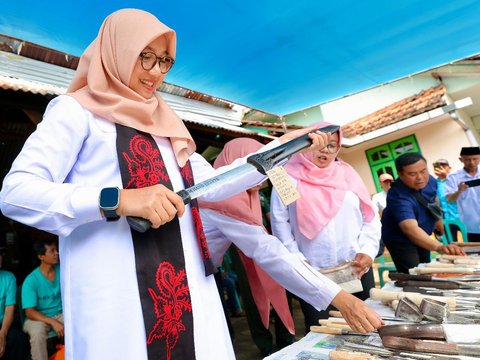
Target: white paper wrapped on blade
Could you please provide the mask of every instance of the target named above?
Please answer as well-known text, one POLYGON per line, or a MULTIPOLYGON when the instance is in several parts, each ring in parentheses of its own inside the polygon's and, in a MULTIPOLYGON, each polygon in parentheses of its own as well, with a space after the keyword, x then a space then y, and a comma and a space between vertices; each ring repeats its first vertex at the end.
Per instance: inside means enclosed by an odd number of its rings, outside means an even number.
MULTIPOLYGON (((442 324, 445 334, 446 339, 448 343, 465 344, 480 344, 480 329, 480 325, 476 324, 442 324)), ((479 346, 479 355, 480 353, 480 345, 479 346)))
POLYGON ((361 281, 357 277, 357 275, 353 274, 354 268, 352 265, 353 261, 347 261, 343 263, 332 267, 326 268, 319 270, 320 274, 321 273, 337 284, 345 291, 349 293, 356 293, 364 290, 361 281))

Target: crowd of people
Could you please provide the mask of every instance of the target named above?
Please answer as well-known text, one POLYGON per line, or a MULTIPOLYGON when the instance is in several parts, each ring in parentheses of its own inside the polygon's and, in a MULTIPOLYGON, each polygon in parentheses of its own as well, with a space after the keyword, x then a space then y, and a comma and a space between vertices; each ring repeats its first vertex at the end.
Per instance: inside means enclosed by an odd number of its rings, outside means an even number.
POLYGON ((295 341, 290 299, 298 297, 305 319, 305 332, 331 309, 338 309, 354 331, 368 333, 384 325, 382 318, 363 301, 375 285, 372 266, 384 243, 399 271, 404 272, 422 262, 429 262, 431 251, 448 254, 465 254, 456 244, 445 245, 430 236, 435 230, 442 235, 442 214, 435 205, 439 199, 445 217, 458 218, 467 225, 469 241, 480 241, 480 188, 468 181, 480 178, 480 151, 478 147, 461 148, 460 158, 465 167, 449 174, 449 162, 443 159, 433 163, 437 181, 429 173, 426 159, 419 153, 404 153, 395 160, 398 179, 387 173, 379 175, 382 191, 372 198, 359 174, 339 157, 343 132, 324 133, 318 130, 331 124, 317 123, 306 129, 288 133, 265 146, 251 139, 238 138, 226 144, 213 167, 195 151, 195 143, 182 121, 156 91, 175 62, 176 33, 148 12, 126 8, 107 16, 96 38, 84 52, 67 94, 51 100, 43 119, 18 156, 4 180, 0 198, 1 212, 9 218, 59 236, 59 251, 52 241, 34 245, 40 264, 24 281, 20 291, 25 319, 22 332, 12 326, 17 287, 11 273, 1 271, 3 321, 0 330, 0 358, 8 358, 6 354, 27 349, 29 340, 32 360, 47 359, 46 343, 51 331, 65 342, 66 359, 235 359, 222 284, 230 287, 228 297, 233 315, 246 314, 253 339, 263 356, 295 341), (268 206, 258 192, 266 176, 254 172, 231 180, 185 205, 177 192, 246 162, 247 155, 268 150, 308 132, 312 147, 291 157, 284 166, 300 199, 288 204, 274 189, 268 206), (321 272, 348 263, 362 290, 350 293, 321 272), (216 282, 213 275, 221 265, 230 247, 232 268, 216 282), (146 219, 151 227, 143 233, 129 226, 136 217, 146 219), (275 345, 269 327, 272 308, 276 326, 275 345))

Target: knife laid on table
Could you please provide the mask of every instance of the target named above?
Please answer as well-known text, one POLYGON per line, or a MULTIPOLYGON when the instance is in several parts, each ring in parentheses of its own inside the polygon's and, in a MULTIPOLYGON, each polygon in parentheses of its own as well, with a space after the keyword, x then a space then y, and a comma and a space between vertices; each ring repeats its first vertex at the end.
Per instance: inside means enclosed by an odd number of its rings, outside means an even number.
POLYGON ((389 349, 393 349, 418 352, 427 353, 431 353, 449 355, 457 355, 478 356, 480 353, 480 345, 464 345, 434 341, 413 339, 393 336, 383 336, 382 341, 384 346, 389 349))

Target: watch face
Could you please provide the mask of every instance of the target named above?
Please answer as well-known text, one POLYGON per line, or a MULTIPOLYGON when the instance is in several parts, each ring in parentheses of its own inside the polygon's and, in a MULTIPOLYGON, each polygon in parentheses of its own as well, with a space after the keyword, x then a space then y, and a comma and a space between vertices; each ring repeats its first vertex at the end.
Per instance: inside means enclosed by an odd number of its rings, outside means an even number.
POLYGON ((100 207, 106 209, 113 208, 117 209, 115 208, 118 206, 119 194, 119 190, 116 188, 105 188, 101 190, 100 201, 100 207))

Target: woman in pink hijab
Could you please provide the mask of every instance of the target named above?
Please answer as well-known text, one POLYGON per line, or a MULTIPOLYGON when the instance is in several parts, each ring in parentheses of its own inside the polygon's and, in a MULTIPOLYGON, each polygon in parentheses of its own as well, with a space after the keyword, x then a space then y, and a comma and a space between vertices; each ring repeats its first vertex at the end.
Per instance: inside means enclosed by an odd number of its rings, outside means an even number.
MULTIPOLYGON (((289 250, 319 270, 331 267, 353 260, 353 272, 362 281, 363 291, 355 294, 362 300, 368 298, 370 288, 375 286, 373 274, 371 267, 379 246, 381 226, 377 212, 375 211, 368 192, 361 178, 352 167, 337 157, 341 147, 341 129, 332 136, 330 142, 325 148, 311 153, 294 155, 285 167, 295 184, 300 197, 296 202, 287 206, 283 205, 277 193, 273 192, 271 202, 271 221, 273 234, 278 237, 289 250)), ((328 311, 321 312, 301 300, 307 332, 311 325, 317 325, 320 318, 328 317, 328 311)), ((331 125, 324 122, 315 124, 319 128, 331 125)))
MULTIPOLYGON (((258 189, 253 188, 221 202, 200 202, 201 215, 208 244, 211 250, 214 264, 220 265, 224 254, 232 243, 238 248, 242 257, 252 290, 252 294, 265 326, 268 327, 268 311, 270 301, 288 328, 290 328, 290 318, 285 316, 287 312, 283 289, 279 289, 278 283, 317 310, 324 310, 331 303, 342 312, 349 323, 355 328, 360 325, 368 332, 383 324, 377 314, 367 307, 365 303, 344 291, 336 284, 325 277, 295 254, 290 252, 277 238, 269 234, 263 225, 258 189)), ((239 138, 227 143, 215 162, 214 167, 228 164, 247 153, 259 148, 260 144, 254 140, 239 138)))
MULTIPOLYGON (((217 290, 211 274, 214 270, 195 200, 186 206, 176 192, 215 175, 215 171, 195 150, 195 143, 181 120, 156 91, 175 62, 176 48, 176 33, 148 12, 132 9, 122 9, 105 18, 97 36, 83 54, 67 94, 51 100, 41 123, 30 137, 5 178, 0 198, 1 213, 20 222, 58 235, 62 268, 61 281, 65 328, 66 359, 233 359, 234 355, 217 290), (153 227, 142 234, 128 227, 127 215, 148 219, 153 227)), ((203 196, 205 200, 216 201, 246 190, 265 178, 259 174, 252 174, 203 196)), ((324 146, 327 135, 313 132, 310 136, 316 148, 324 146)), ((303 134, 295 133, 276 141, 266 147, 272 147, 303 134)), ((231 167, 245 162, 241 159, 231 167)))
MULTIPOLYGON (((273 351, 273 337, 269 330, 270 305, 274 308, 276 316, 275 329, 277 343, 280 348, 290 344, 294 341, 294 328, 293 319, 288 306, 285 289, 274 280, 253 260, 245 255, 240 249, 236 248, 239 254, 232 254, 233 265, 239 276, 239 284, 242 298, 252 338, 264 357, 268 355, 273 351), (241 259, 241 264, 235 262, 237 258, 241 259), (247 281, 242 281, 246 274, 247 281)), ((201 213, 205 213, 204 209, 209 209, 223 215, 251 225, 263 228, 262 212, 259 194, 260 185, 220 202, 199 202, 201 213)), ((235 160, 251 153, 258 151, 262 146, 261 142, 248 138, 237 138, 226 143, 223 149, 214 162, 215 168, 231 164, 235 160)), ((225 250, 221 249, 217 250, 219 239, 210 232, 209 219, 204 227, 209 245, 212 244, 215 252, 214 259, 223 257, 225 250)))

